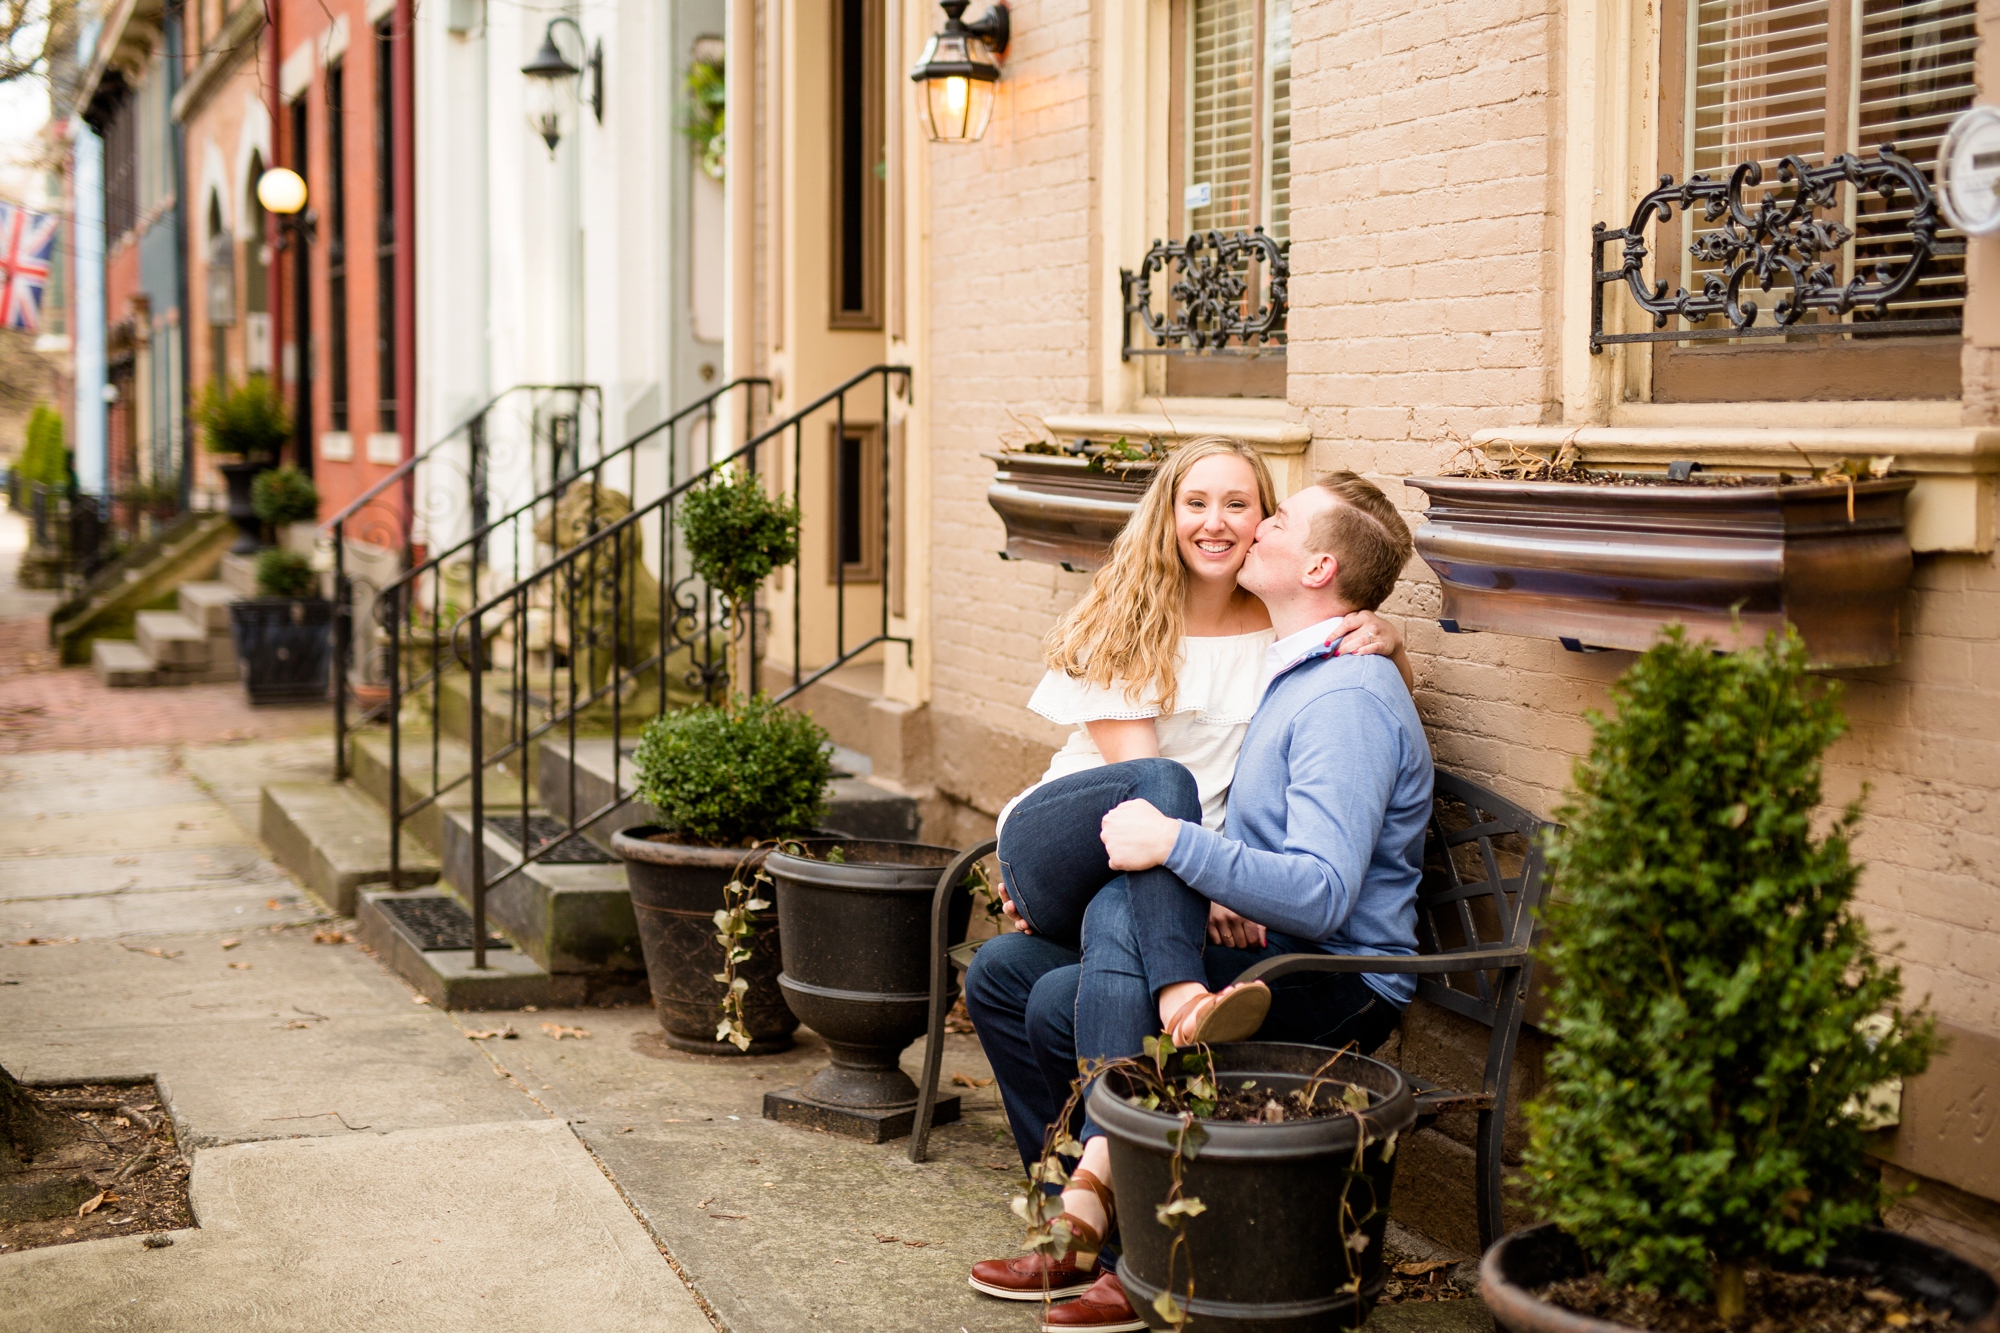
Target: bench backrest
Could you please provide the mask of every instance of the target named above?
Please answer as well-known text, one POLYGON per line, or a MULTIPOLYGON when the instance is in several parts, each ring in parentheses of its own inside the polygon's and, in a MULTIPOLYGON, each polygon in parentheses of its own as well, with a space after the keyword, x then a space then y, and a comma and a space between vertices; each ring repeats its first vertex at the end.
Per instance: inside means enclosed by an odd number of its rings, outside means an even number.
MULTIPOLYGON (((1523 951, 1520 989, 1525 992, 1545 879, 1540 837, 1551 824, 1478 785, 1440 768, 1434 771, 1434 802, 1417 905, 1420 954, 1443 954, 1480 949, 1508 948, 1523 951)), ((1498 1021, 1502 1002, 1497 968, 1418 976, 1418 997, 1489 1025, 1498 1021)))

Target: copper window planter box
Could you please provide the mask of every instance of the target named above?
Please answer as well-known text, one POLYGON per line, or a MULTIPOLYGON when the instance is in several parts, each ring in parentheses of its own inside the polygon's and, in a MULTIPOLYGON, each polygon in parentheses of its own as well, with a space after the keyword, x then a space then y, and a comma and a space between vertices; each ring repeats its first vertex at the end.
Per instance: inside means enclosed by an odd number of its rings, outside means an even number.
POLYGON ((1156 465, 1150 462, 1126 464, 1115 472, 1093 470, 1090 459, 1081 456, 985 452, 998 468, 986 498, 1006 526, 1005 558, 1058 564, 1071 571, 1090 572, 1105 562, 1112 541, 1134 513, 1156 465))
POLYGON ((1797 626, 1817 668, 1883 665, 1898 660, 1901 606, 1913 565, 1904 522, 1904 500, 1915 481, 1908 477, 1858 482, 1850 489, 1845 483, 1722 486, 1701 484, 1620 486, 1435 477, 1405 479, 1431 497, 1426 521, 1416 529, 1416 547, 1444 587, 1440 624, 1449 631, 1490 631, 1561 640, 1569 648, 1645 649, 1673 621, 1728 648, 1748 646, 1789 622, 1797 626))

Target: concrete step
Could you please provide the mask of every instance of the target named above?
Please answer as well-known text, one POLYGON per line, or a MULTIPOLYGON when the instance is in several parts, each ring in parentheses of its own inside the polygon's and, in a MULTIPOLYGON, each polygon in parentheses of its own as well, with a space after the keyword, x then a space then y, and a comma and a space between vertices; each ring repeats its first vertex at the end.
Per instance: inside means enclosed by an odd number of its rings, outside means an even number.
POLYGON ((228 637, 231 632, 230 605, 241 596, 227 584, 219 581, 200 581, 183 584, 178 590, 179 612, 200 627, 212 638, 217 636, 228 637))
POLYGON ((520 949, 488 949, 486 970, 475 970, 471 949, 421 951, 377 904, 384 899, 451 896, 438 889, 395 890, 362 890, 354 913, 360 938, 436 1006, 454 1010, 515 1010, 528 1006, 549 1007, 584 1003, 587 987, 581 977, 558 981, 520 949))
MULTIPOLYGON (((400 735, 402 779, 401 802, 406 811, 405 830, 438 856, 443 848, 443 811, 470 806, 470 786, 461 781, 469 769, 469 748, 461 741, 448 736, 435 736, 428 730, 404 725, 400 735), (423 800, 439 788, 450 788, 436 801, 423 800)), ((350 741, 350 772, 355 786, 386 812, 390 796, 389 765, 390 738, 386 728, 374 728, 356 733, 350 741)))
MULTIPOLYGON (((622 863, 604 864, 532 863, 497 879, 487 893, 486 906, 491 922, 552 975, 588 977, 593 999, 628 998, 644 1002, 647 997, 643 956, 622 863)), ((444 811, 444 880, 468 901, 472 886, 472 823, 469 809, 444 811)), ((520 845, 489 825, 485 831, 486 873, 490 879, 521 860, 520 845)), ((519 815, 519 804, 489 813, 519 815)), ((531 807, 530 816, 548 813, 531 807)))
POLYGON ((257 596, 256 581, 257 556, 226 553, 221 558, 219 566, 219 580, 241 598, 251 598, 257 596))
POLYGON ((134 618, 136 645, 159 667, 177 670, 206 670, 210 667, 208 634, 202 626, 176 611, 139 611, 134 618))
MULTIPOLYGON (((610 738, 577 740, 573 755, 567 738, 541 742, 535 770, 540 801, 566 822, 572 817, 570 792, 575 792, 575 818, 583 818, 617 801, 610 811, 589 823, 586 835, 607 847, 612 834, 631 825, 659 822, 655 811, 632 796, 638 778, 631 759, 637 738, 626 742, 614 776, 613 747, 610 738)), ((880 786, 862 776, 841 776, 828 784, 826 826, 853 837, 892 840, 917 840, 922 821, 917 799, 880 786)))
MULTIPOLYGON (((263 788, 259 833, 280 864, 306 884, 329 908, 342 915, 354 915, 359 891, 366 885, 388 885, 391 879, 387 818, 382 808, 351 787, 321 782, 270 783, 263 788)), ((438 860, 406 833, 401 848, 400 884, 406 888, 433 883, 440 873, 438 860)))
POLYGON ((149 687, 153 685, 156 671, 152 658, 134 642, 99 638, 92 642, 92 668, 101 683, 110 688, 149 687))

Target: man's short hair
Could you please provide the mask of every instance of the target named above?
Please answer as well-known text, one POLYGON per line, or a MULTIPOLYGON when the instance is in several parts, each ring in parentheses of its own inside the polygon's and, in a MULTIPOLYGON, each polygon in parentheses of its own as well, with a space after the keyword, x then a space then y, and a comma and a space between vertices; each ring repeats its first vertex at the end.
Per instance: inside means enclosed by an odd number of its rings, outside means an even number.
POLYGON ((1349 470, 1320 475, 1314 483, 1331 494, 1338 503, 1314 519, 1308 534, 1308 550, 1335 555, 1338 565, 1334 588, 1343 601, 1358 609, 1374 610, 1391 595, 1400 572, 1413 553, 1413 538, 1408 526, 1392 502, 1376 485, 1349 470))

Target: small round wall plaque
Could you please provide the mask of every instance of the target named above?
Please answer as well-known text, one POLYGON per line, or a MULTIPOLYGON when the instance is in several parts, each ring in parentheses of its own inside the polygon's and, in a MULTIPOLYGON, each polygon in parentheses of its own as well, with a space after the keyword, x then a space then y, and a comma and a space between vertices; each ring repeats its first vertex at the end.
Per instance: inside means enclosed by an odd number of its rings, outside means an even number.
POLYGON ((1944 211, 1953 225, 1968 235, 1983 236, 2000 233, 2000 106, 1975 106, 1962 113, 1951 126, 1943 142, 1938 160, 1939 191, 1944 211))

